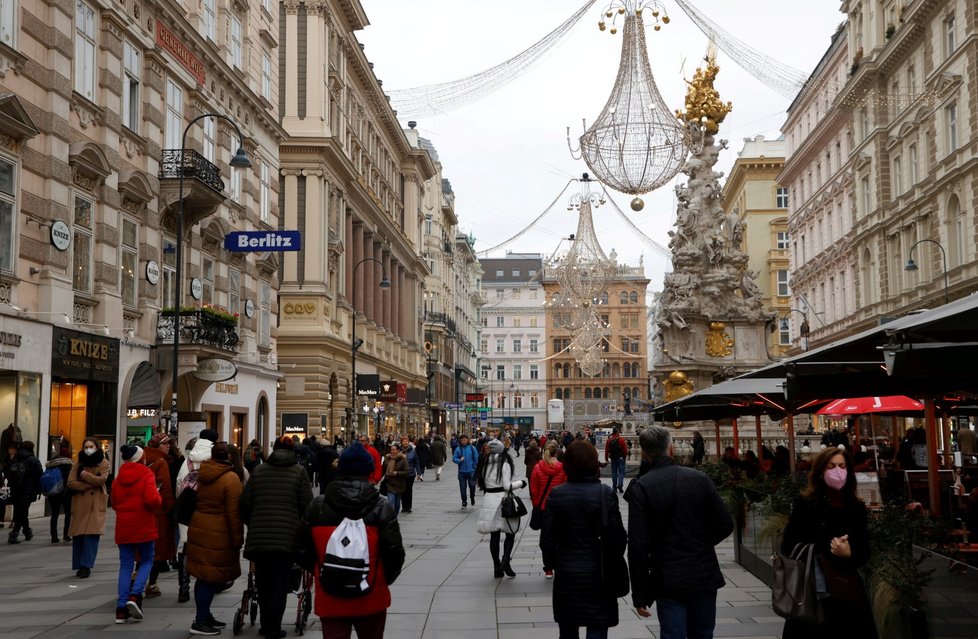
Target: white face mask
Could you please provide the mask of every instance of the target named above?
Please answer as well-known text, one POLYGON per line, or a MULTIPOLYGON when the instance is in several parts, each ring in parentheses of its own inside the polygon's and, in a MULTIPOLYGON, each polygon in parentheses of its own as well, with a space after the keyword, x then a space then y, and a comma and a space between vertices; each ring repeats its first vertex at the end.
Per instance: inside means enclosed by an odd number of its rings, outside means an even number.
POLYGON ((84 452, 89 455, 93 455, 97 450, 97 448, 93 447, 84 447, 84 452))

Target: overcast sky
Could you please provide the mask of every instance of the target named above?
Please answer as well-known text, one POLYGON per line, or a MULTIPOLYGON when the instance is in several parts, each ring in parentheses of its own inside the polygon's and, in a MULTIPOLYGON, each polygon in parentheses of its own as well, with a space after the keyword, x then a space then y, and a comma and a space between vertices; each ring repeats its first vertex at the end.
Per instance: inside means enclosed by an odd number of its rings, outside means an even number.
MULTIPOLYGON (((476 250, 488 249, 515 234, 545 210, 571 178, 589 170, 583 161, 571 158, 566 141, 566 127, 570 126, 573 141, 582 134, 582 118, 592 123, 606 102, 617 73, 622 37, 599 31, 596 25, 608 1, 600 0, 549 55, 520 77, 481 100, 450 113, 417 119, 419 132, 434 143, 456 195, 456 209, 461 229, 476 236, 476 250)), ((492 67, 529 47, 574 13, 585 2, 578 0, 361 0, 371 25, 357 34, 385 89, 400 89, 453 80, 492 67)), ((784 63, 810 73, 828 46, 830 37, 843 18, 837 0, 691 0, 694 5, 732 35, 784 63)), ((719 136, 730 140, 730 149, 721 154, 718 170, 728 173, 745 138, 760 134, 776 139, 790 101, 764 86, 720 51, 717 89, 734 107, 723 124, 719 136)), ((671 22, 659 32, 647 31, 650 63, 660 91, 670 108, 682 108, 685 91, 684 77, 690 78, 706 52, 707 39, 673 1, 664 0, 671 22)), ((595 211, 596 230, 606 252, 616 249, 620 261, 636 266, 642 253, 652 289, 661 290, 664 271, 671 270, 669 258, 631 233, 609 204, 595 211)), ((647 206, 638 214, 627 209, 631 196, 614 193, 615 200, 645 233, 666 246, 675 215, 672 184, 644 197, 647 206)), ((553 253, 561 238, 575 231, 577 217, 566 210, 565 197, 534 230, 501 251, 553 253)))

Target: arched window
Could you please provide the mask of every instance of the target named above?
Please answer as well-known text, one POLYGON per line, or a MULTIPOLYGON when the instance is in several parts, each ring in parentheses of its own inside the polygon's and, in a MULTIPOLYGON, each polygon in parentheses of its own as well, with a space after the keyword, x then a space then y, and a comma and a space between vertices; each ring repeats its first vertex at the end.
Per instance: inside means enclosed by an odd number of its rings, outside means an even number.
POLYGON ((629 297, 627 292, 623 290, 620 294, 620 304, 623 305, 627 305, 629 301, 629 297))
POLYGON ((593 395, 595 399, 601 398, 602 394, 601 388, 596 386, 593 390, 593 395))
POLYGON ((612 378, 619 378, 621 375, 620 365, 617 362, 612 364, 611 373, 612 378))
POLYGON ((632 370, 632 377, 634 378, 638 378, 639 376, 639 365, 637 362, 633 362, 631 366, 632 370))
POLYGON ((555 398, 558 399, 563 399, 563 389, 559 387, 555 389, 555 398))
POLYGON ((533 392, 530 396, 530 408, 539 408, 539 396, 537 392, 533 392))
POLYGON ((600 303, 603 305, 608 305, 609 301, 609 297, 607 292, 603 292, 600 297, 600 303))
POLYGON ((570 364, 568 363, 564 363, 562 367, 563 378, 568 379, 571 377, 571 371, 570 364))
POLYGON ((630 363, 625 362, 622 367, 623 371, 623 377, 628 378, 632 377, 631 372, 631 367, 630 363))
POLYGON ((610 388, 605 386, 602 390, 602 395, 603 399, 608 399, 610 395, 610 388))
POLYGON ((875 300, 876 267, 872 255, 871 250, 867 247, 863 252, 860 277, 862 305, 871 305, 875 300))
POLYGON ((592 391, 590 387, 586 387, 584 390, 584 399, 592 399, 592 391))
POLYGON ((634 387, 632 388, 631 397, 634 399, 640 398, 639 389, 638 387, 634 387))
POLYGON ((564 399, 572 399, 571 389, 569 387, 565 387, 564 390, 564 399))
POLYGON ((636 291, 632 291, 629 295, 629 302, 632 304, 637 304, 638 302, 638 294, 636 291))
MULTIPOLYGON (((949 240, 948 245, 948 267, 952 268, 963 264, 966 256, 965 231, 965 217, 961 209, 959 200, 956 194, 949 198, 946 209, 946 235, 949 240)), ((916 261, 920 263, 926 261, 920 253, 921 249, 932 248, 921 245, 915 251, 915 255, 921 255, 916 261)))
POLYGON ((557 379, 561 378, 562 366, 562 365, 558 363, 554 365, 554 375, 557 379))

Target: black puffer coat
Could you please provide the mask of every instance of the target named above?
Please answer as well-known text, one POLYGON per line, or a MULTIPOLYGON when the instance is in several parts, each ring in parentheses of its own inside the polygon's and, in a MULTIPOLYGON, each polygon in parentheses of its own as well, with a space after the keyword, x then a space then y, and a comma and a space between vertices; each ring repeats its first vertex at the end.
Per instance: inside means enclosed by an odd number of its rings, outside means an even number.
POLYGON ((602 492, 614 547, 620 555, 624 555, 627 542, 616 495, 611 488, 596 478, 584 481, 570 481, 552 489, 545 509, 540 541, 544 565, 554 567, 555 579, 553 590, 553 615, 557 623, 581 626, 615 627, 619 622, 617 597, 600 589, 601 574, 599 534, 602 521, 601 510, 602 492))
POLYGON ((631 578, 633 606, 647 608, 661 592, 676 596, 721 588, 725 584, 714 547, 733 532, 734 523, 710 478, 700 471, 678 466, 670 457, 658 457, 650 462, 649 471, 631 484, 627 496, 629 504, 629 569, 631 578), (650 579, 650 569, 654 571, 655 578, 650 579))
POLYGON ((265 463, 258 465, 245 486, 240 501, 241 520, 248 526, 244 556, 250 559, 257 553, 277 552, 288 553, 293 551, 295 536, 302 515, 313 498, 310 482, 304 469, 297 465, 295 452, 284 449, 274 450, 265 463))
POLYGON ((40 481, 43 470, 40 462, 29 450, 21 448, 16 453, 13 459, 8 464, 5 470, 5 475, 9 481, 12 503, 24 505, 28 505, 37 500, 41 492, 40 481), (16 468, 18 472, 14 472, 16 468))

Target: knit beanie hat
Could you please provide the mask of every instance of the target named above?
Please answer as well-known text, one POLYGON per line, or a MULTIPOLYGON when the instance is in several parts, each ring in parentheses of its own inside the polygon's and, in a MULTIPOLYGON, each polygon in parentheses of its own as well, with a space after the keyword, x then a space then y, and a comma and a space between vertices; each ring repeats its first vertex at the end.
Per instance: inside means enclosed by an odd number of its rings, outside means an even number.
POLYGON ((504 452, 505 446, 499 439, 493 438, 487 443, 490 453, 497 454, 504 452))
POLYGON ((152 437, 148 443, 148 447, 157 448, 163 444, 171 442, 170 437, 166 434, 162 433, 158 433, 152 437))
POLYGON ((120 450, 122 458, 124 462, 132 462, 134 463, 140 461, 143 455, 143 449, 138 446, 126 444, 126 445, 121 446, 120 450))
POLYGON ((199 438, 203 439, 216 443, 218 439, 218 432, 214 429, 207 428, 201 431, 199 435, 199 438))
POLYGON ((341 475, 354 476, 368 476, 374 472, 374 462, 373 458, 367 450, 359 443, 354 443, 346 448, 339 457, 338 472, 341 475))

